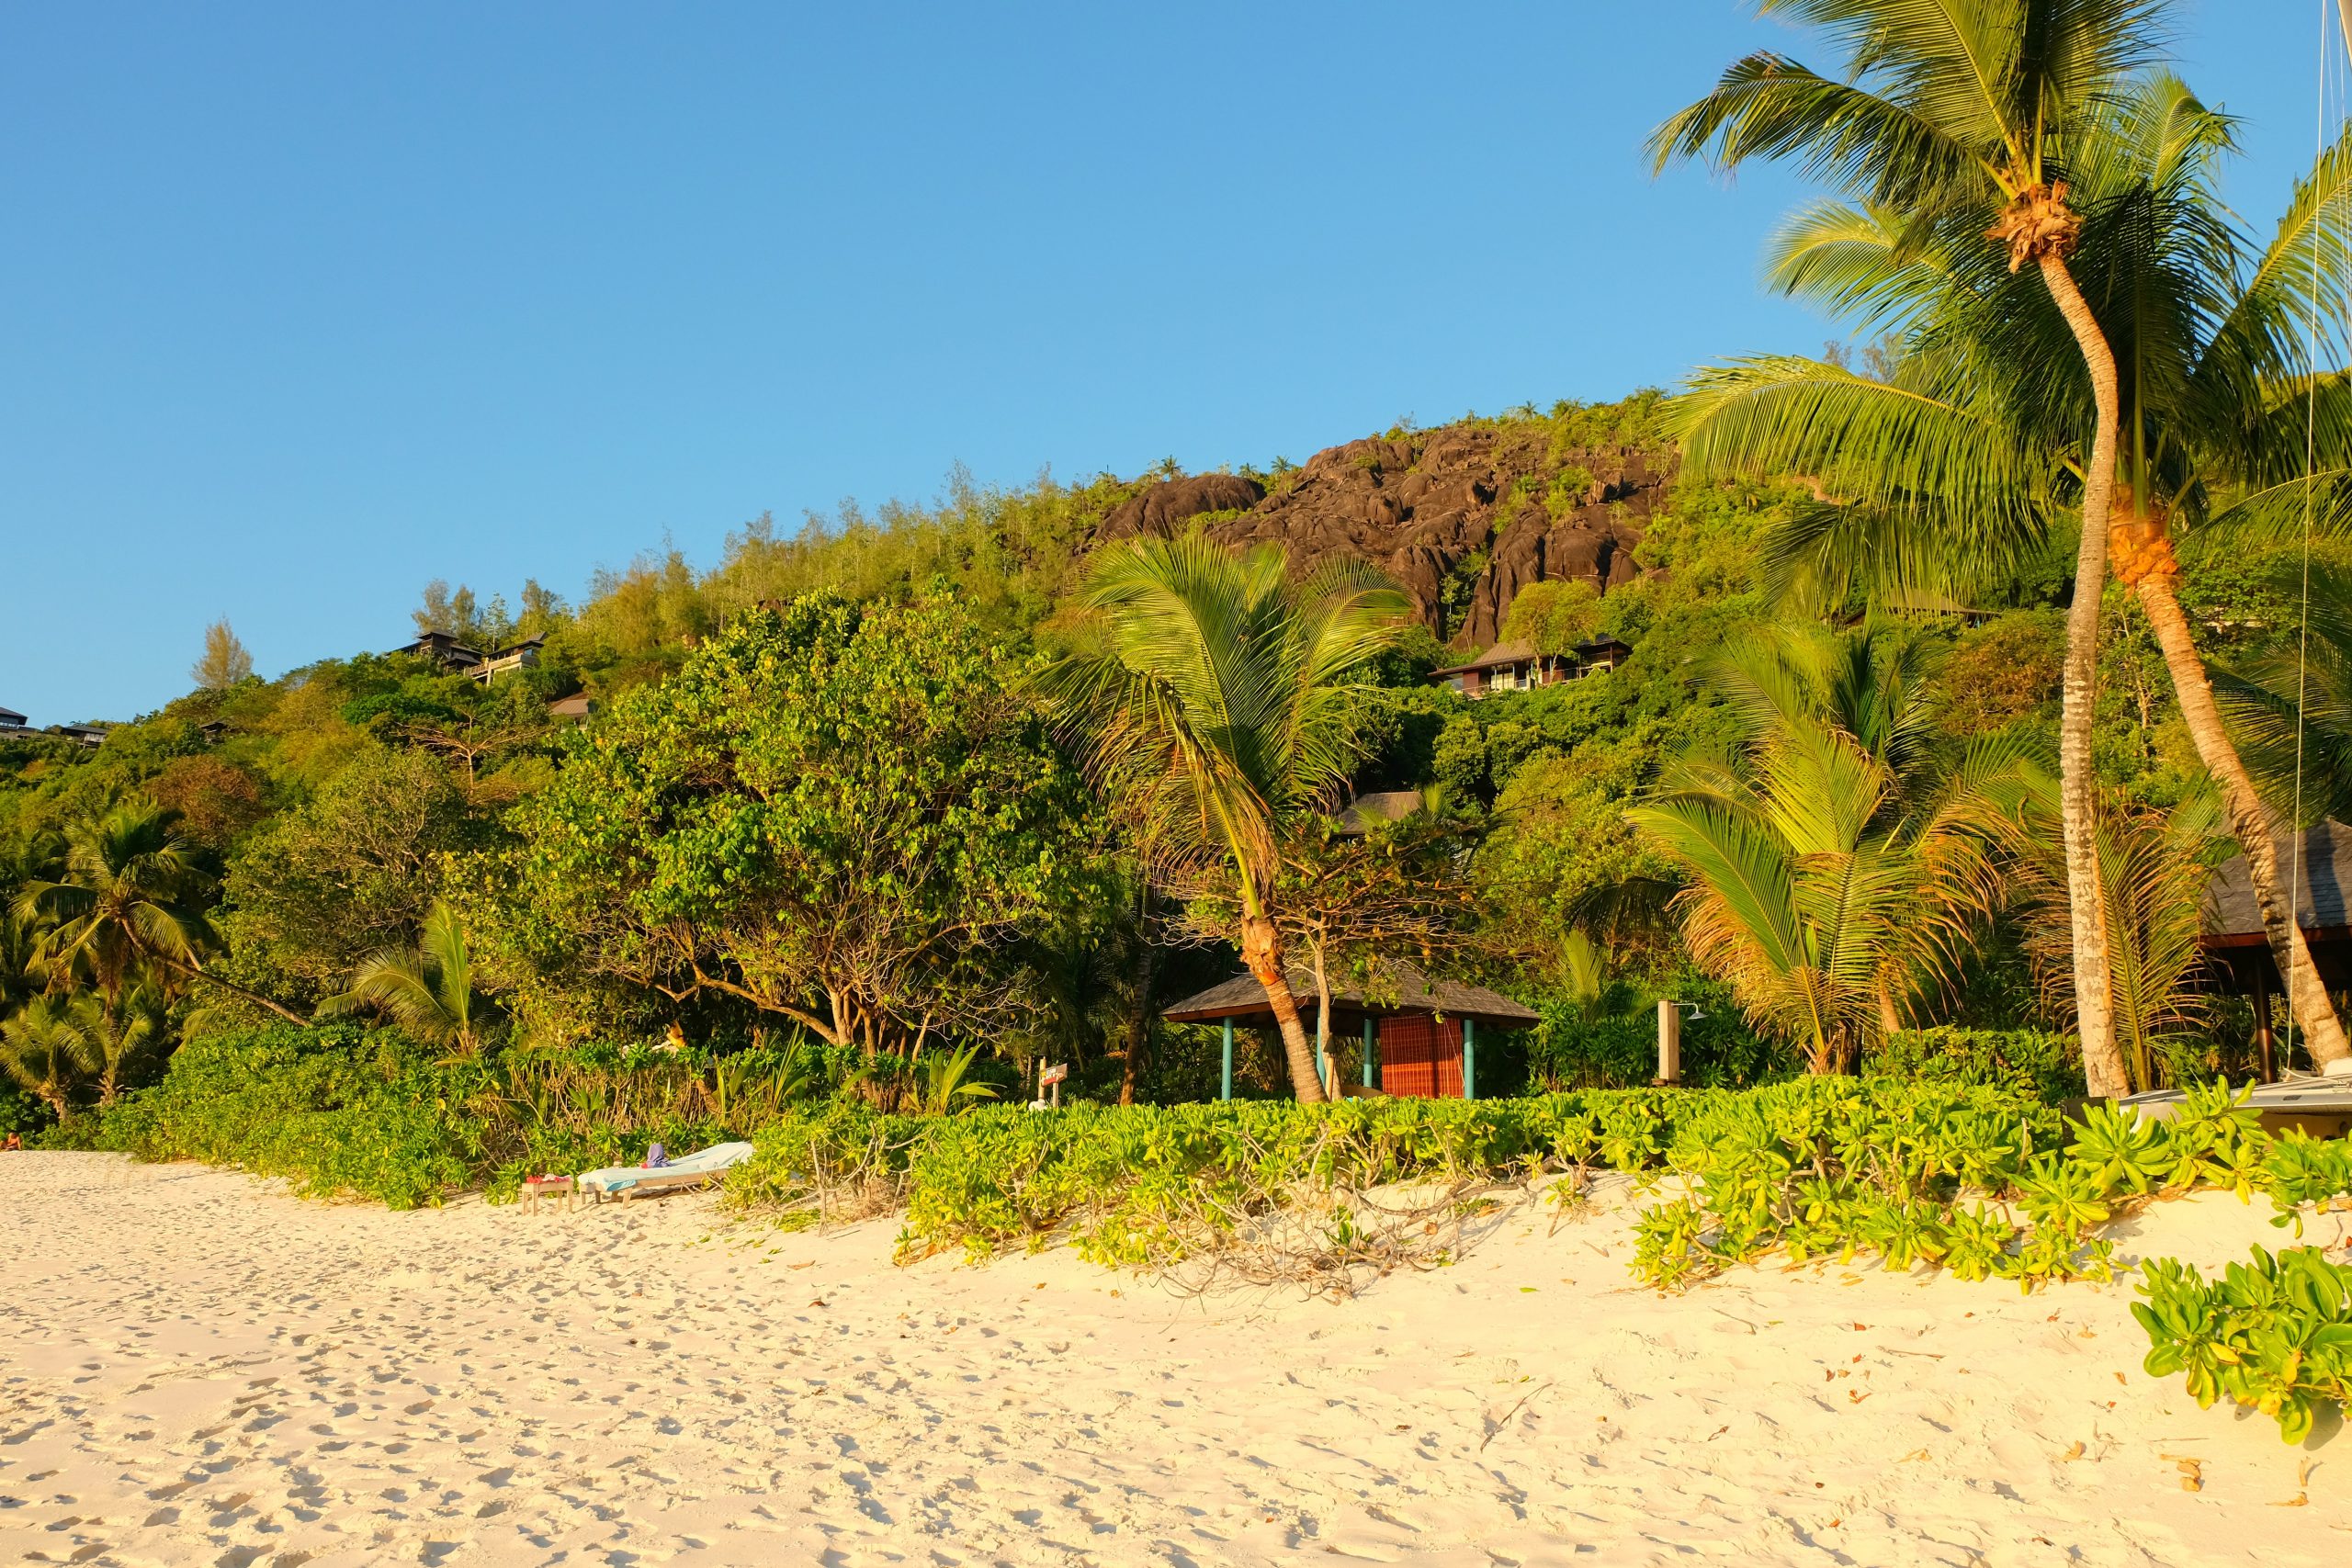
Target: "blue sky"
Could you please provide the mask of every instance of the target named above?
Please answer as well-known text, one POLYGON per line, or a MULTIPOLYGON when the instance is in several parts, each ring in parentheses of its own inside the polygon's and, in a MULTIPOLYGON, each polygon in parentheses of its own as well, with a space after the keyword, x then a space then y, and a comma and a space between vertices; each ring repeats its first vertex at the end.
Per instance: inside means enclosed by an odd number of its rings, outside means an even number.
MULTIPOLYGON (((265 672, 403 640, 421 585, 437 576, 511 595, 527 575, 576 597, 592 571, 672 539, 703 565, 746 518, 933 494, 959 460, 987 483, 1142 468, 1168 455, 1194 469, 1307 453, 1386 424, 1665 384, 1712 355, 1819 346, 1827 327, 1758 290, 1758 245, 1798 189, 1768 171, 1726 188, 1692 169, 1651 181, 1637 151, 1644 133, 1748 47, 1797 40, 1730 0, 1559 0, 1526 6, 459 5, 17 7, 0 79, 0 702, 44 722, 134 716, 183 692, 206 622, 228 615, 265 672)), ((2184 70, 2204 94, 2249 119, 2233 200, 2267 216, 2312 151, 2316 42, 2312 0, 2203 0, 2185 6, 2184 70)))

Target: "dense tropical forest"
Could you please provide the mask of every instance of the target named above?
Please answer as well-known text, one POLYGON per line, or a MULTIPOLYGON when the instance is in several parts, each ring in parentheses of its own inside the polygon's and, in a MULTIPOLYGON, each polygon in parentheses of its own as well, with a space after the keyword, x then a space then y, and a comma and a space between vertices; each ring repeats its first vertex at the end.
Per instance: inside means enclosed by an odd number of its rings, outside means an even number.
MULTIPOLYGON (((481 682, 424 653, 360 653, 260 680, 215 637, 191 692, 87 748, 45 735, 0 740, 6 1047, 21 1133, 152 1082, 181 1038, 248 1021, 371 1017, 460 1051, 684 1041, 718 1050, 803 1043, 892 1063, 976 1047, 970 1071, 1009 1081, 1043 1058, 1071 1063, 1085 1094, 1177 1101, 1215 1092, 1206 1031, 1159 1021, 1156 1007, 1236 967, 1213 876, 1169 874, 1057 708, 1050 671, 1102 647, 1080 597, 1103 517, 1170 476, 992 491, 957 481, 937 503, 742 529, 708 570, 671 551, 599 576, 576 607, 528 582, 515 603, 433 583, 414 622, 485 650, 541 637, 537 662, 481 682), (584 693, 584 719, 549 710, 584 693)), ((1704 477, 1685 467, 1634 550, 1641 575, 1608 590, 1546 581, 1515 597, 1504 635, 1547 650, 1612 637, 1632 656, 1582 679, 1471 699, 1429 678, 1458 655, 1408 608, 1336 696, 1329 787, 1291 815, 1283 873, 1302 909, 1338 915, 1329 961, 1368 973, 1396 956, 1491 983, 1544 1015, 1513 1044, 1495 1088, 1646 1082, 1657 996, 1697 1002, 1690 1057, 1699 1081, 1746 1082, 1805 1066, 1845 1069, 1913 1027, 2067 1032, 2064 874, 2053 865, 2055 732, 2073 540, 2057 534, 1960 606, 1874 612, 1860 587, 1826 606, 1774 581, 1767 545, 1811 506, 1804 481, 1704 477), (1826 983, 1873 993, 1851 1025, 1814 1017, 1820 969, 1745 940, 1705 858, 1714 790, 1736 792, 1762 839, 1800 843, 1822 789, 1866 790, 1839 852, 1871 858, 1878 903, 1826 910, 1797 874, 1778 918, 1843 951, 1826 983), (1352 838, 1303 827, 1371 791, 1419 791, 1422 809, 1347 865, 1352 838), (1855 777, 1790 773, 1775 756, 1846 736, 1855 777)), ((2196 907, 2207 869, 2234 850, 2132 596, 2111 588, 2103 607, 2097 748, 2135 1073, 2152 1084, 2247 1067, 2248 1010, 2196 984, 2196 907)), ((2303 558, 2287 546, 2184 556, 2180 592, 2201 651, 2248 706, 2290 699, 2303 558)), ((1476 423, 1547 448, 1599 423, 1671 464, 1673 405, 1647 394, 1623 405, 1523 410, 1476 423)), ((1245 1051, 1245 1092, 1288 1090, 1277 1040, 1245 1051)), ((1448 433, 1396 429, 1382 440, 1415 451, 1448 433)), ((2331 586, 2346 565, 2324 549, 2313 570, 2331 586)), ((2256 750, 2277 799, 2293 783, 2256 750)))

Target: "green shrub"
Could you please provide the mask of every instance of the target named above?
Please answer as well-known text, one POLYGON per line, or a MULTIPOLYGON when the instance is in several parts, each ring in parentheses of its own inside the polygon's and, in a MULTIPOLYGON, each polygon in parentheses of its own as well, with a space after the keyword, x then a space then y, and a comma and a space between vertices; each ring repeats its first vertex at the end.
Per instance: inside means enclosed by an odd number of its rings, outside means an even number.
POLYGON ((147 1160, 193 1159, 287 1179, 307 1196, 364 1196, 399 1208, 440 1202, 452 1192, 482 1186, 493 1200, 512 1197, 524 1176, 636 1162, 653 1141, 681 1150, 742 1136, 854 1077, 858 1055, 802 1048, 740 1052, 722 1057, 637 1045, 593 1045, 560 1051, 514 1051, 452 1061, 392 1032, 348 1026, 272 1026, 196 1037, 177 1051, 163 1081, 98 1113, 78 1117, 43 1136, 44 1146, 113 1149, 147 1160))
POLYGON ((2222 1397, 2277 1418, 2284 1440, 2299 1444, 2308 1436, 2321 1408, 2352 1402, 2352 1269, 2329 1263, 2316 1247, 2293 1248, 2275 1255, 2256 1247, 2249 1263, 2229 1265, 2222 1278, 2208 1285, 2198 1270, 2173 1258, 2147 1261, 2139 1289, 2147 1299, 2132 1309, 2153 1342, 2143 1368, 2154 1377, 2184 1376, 2188 1391, 2207 1409, 2222 1397))
MULTIPOLYGON (((1644 1087, 1655 1082, 1658 1066, 1656 998, 1623 986, 1613 987, 1607 1010, 1595 1017, 1592 1006, 1579 999, 1546 998, 1540 1002, 1541 1020, 1522 1034, 1529 1091, 1644 1087)), ((1764 1040, 1747 1028, 1724 989, 1711 983, 1685 979, 1674 994, 1700 1004, 1699 1016, 1686 1019, 1680 1034, 1682 1080, 1690 1087, 1745 1089, 1793 1074, 1797 1064, 1787 1046, 1764 1040)))
POLYGON ((310 1030, 284 1026, 199 1036, 181 1045, 163 1082, 105 1111, 85 1144, 154 1160, 188 1158, 287 1179, 305 1196, 366 1196, 399 1209, 434 1202, 471 1184, 480 1156, 479 1128, 457 1108, 448 1069, 437 1066, 429 1052, 390 1032, 341 1026, 310 1030))
POLYGON ((1216 1241, 1247 1218, 1316 1194, 1407 1181, 1498 1179, 1540 1168, 1610 1164, 1636 1168, 1657 1160, 1706 1095, 1642 1089, 1494 1100, 1353 1100, 1314 1108, 1279 1100, 1118 1109, 1076 1105, 1047 1116, 1012 1106, 989 1106, 949 1118, 884 1118, 842 1109, 806 1112, 760 1133, 758 1155, 729 1178, 729 1197, 740 1207, 808 1213, 833 1190, 879 1183, 905 1202, 902 1258, 959 1247, 976 1258, 1066 1236, 1086 1256, 1107 1263, 1167 1264, 1216 1241))
POLYGON ((2079 1052, 2065 1037, 2034 1031, 1938 1027, 1894 1033, 1864 1060, 1863 1072, 1902 1078, 1983 1085, 2030 1093, 2052 1104, 2086 1094, 2079 1052))

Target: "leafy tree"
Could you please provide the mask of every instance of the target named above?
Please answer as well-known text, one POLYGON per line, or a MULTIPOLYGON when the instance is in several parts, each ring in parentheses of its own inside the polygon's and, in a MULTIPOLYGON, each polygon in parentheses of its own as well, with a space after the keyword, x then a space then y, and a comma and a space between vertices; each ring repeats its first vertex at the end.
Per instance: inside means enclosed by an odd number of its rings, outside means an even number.
MULTIPOLYGON (((2081 511, 2093 523, 2079 531, 2060 729, 2067 869, 2079 1017, 2093 1090, 2110 1093, 2124 1075, 2113 1032, 2094 830, 2093 736, 2098 623, 2121 422, 2117 355, 2069 265, 2084 235, 2084 218, 2068 204, 2069 186, 2111 122, 2111 103, 2136 73, 2154 64, 2163 38, 2165 0, 1953 0, 1929 6, 1905 0, 1765 0, 1762 10, 1816 26, 1846 58, 1839 72, 1821 75, 1781 55, 1758 52, 1730 66, 1713 93, 1661 125, 1650 143, 1658 164, 1703 154, 1726 170, 1753 158, 1786 158, 1902 227, 1912 247, 1984 263, 1987 240, 2000 246, 2010 273, 2033 265, 2079 355, 2091 391, 2087 454, 2080 468, 2081 511)), ((2015 518, 2032 487, 1999 496, 2013 465, 1987 463, 1973 488, 1996 491, 1983 522, 2015 518)), ((2063 362, 2020 355, 2003 367, 2013 377, 2061 377, 2063 362)), ((1933 411, 1897 411, 1889 406, 1880 426, 1936 418, 1933 411)), ((1932 449, 1937 457, 1985 445, 1965 439, 1932 449)), ((1838 391, 1849 400, 1881 397, 1860 385, 1838 391)))
POLYGON ((460 643, 488 654, 498 649, 515 633, 514 624, 503 598, 495 597, 486 605, 481 604, 470 587, 460 585, 453 592, 446 580, 435 579, 425 586, 419 607, 411 614, 419 635, 438 631, 453 637, 460 643))
POLYGON ((809 595, 779 611, 751 611, 692 652, 670 682, 624 692, 597 721, 568 733, 557 778, 509 815, 519 847, 476 870, 473 925, 548 1029, 598 1010, 593 987, 651 988, 676 1002, 726 998, 797 1022, 832 1043, 913 1053, 933 1033, 975 1029, 1010 1010, 1012 984, 1002 950, 1063 904, 1085 854, 1084 795, 1022 690, 1030 666, 951 602, 903 609, 861 607, 831 595, 809 595))
MULTIPOLYGON (((2229 122, 2204 107, 2177 78, 2153 75, 2095 117, 2072 151, 2086 242, 2082 266, 2104 335, 2120 350, 2117 389, 2125 432, 2110 510, 2088 514, 2146 615, 2189 736, 2245 850, 2280 971, 2296 973, 2293 1009, 2323 1062, 2352 1055, 2279 888, 2267 812, 2223 724, 2179 596, 2171 533, 2252 488, 2244 513, 2297 488, 2312 450, 2334 462, 2347 433, 2335 416, 2308 431, 2302 323, 2312 317, 2337 320, 2349 297, 2334 280, 2352 260, 2336 211, 2352 192, 2352 132, 2304 180, 2267 249, 2247 255, 2214 186, 2216 158, 2231 145, 2229 122)), ((2027 496, 2054 497, 2065 474, 2093 460, 2062 434, 2083 426, 2080 390, 2031 367, 2062 352, 2064 330, 2035 314, 1976 254, 1924 247, 1893 214, 1817 208, 1785 238, 1781 267, 1792 291, 1862 299, 1911 323, 1891 380, 1875 386, 1834 366, 1798 360, 1752 362, 1710 375, 1697 400, 1701 447, 1785 461, 1831 457, 1824 479, 1860 504, 1860 520, 1816 523, 1814 552, 1875 554, 1906 570, 1928 558, 1985 553, 1980 518, 1955 508, 1916 515, 1915 502, 1942 492, 1962 464, 2017 476, 2027 496)))
MULTIPOLYGON (((2155 1069, 2175 1037, 2208 1018, 2208 1010, 2195 986, 2205 957, 2199 943, 2201 908, 2224 825, 2214 790, 2206 786, 2168 812, 2101 802, 2098 840, 2101 875, 2109 916, 2111 981, 2119 1033, 2139 1089, 2155 1088, 2155 1069)), ((2018 831, 2008 839, 2012 896, 2023 902, 2028 921, 2027 952, 2052 1010, 2064 1017, 2071 993, 2070 930, 2064 919, 2064 867, 2053 849, 2060 804, 2053 780, 2030 767, 2016 781, 2018 831)))
POLYGON ((85 993, 71 998, 67 1017, 85 1041, 89 1070, 97 1077, 99 1107, 111 1106, 141 1059, 157 1052, 164 1043, 168 1011, 162 991, 151 982, 139 986, 112 1006, 96 995, 85 993))
MULTIPOLYGON (((1444 812, 1441 792, 1432 789, 1424 806, 1400 819, 1348 830, 1328 817, 1302 821, 1283 842, 1271 909, 1284 950, 1300 963, 1314 989, 1317 1010, 1315 1051, 1331 1073, 1331 999, 1336 986, 1350 986, 1369 996, 1396 991, 1407 968, 1442 976, 1461 973, 1488 953, 1479 929, 1478 892, 1462 873, 1472 839, 1472 824, 1444 812)), ((1200 876, 1182 925, 1195 942, 1226 941, 1241 917, 1232 876, 1213 872, 1200 876)), ((1336 1098, 1337 1081, 1326 1081, 1322 1090, 1336 1098)))
POLYGON ((189 673, 196 685, 206 690, 224 690, 254 677, 253 658, 234 634, 226 618, 209 625, 205 633, 203 653, 189 673))
POLYGON ((220 927, 227 938, 237 974, 248 981, 315 1000, 343 988, 353 968, 370 953, 408 942, 445 888, 445 857, 493 844, 496 825, 469 807, 464 791, 444 765, 428 755, 379 746, 363 736, 347 751, 345 764, 306 800, 258 828, 241 841, 228 863, 220 927))
MULTIPOLYGON (((2352 820, 2352 565, 2320 559, 2310 568, 2307 638, 2300 635, 2245 660, 2218 682, 2222 706, 2246 743, 2246 759, 2275 807, 2301 827, 2331 818, 2352 820)), ((2301 588, 2298 566, 2293 588, 2301 588)))
POLYGON ((1527 585, 1512 600, 1502 628, 1504 641, 1526 644, 1541 654, 1556 656, 1571 654, 1578 644, 1590 640, 1599 625, 1602 596, 1591 583, 1579 580, 1551 579, 1527 585))
POLYGON ((1995 788, 2014 777, 2019 752, 2004 739, 1978 741, 1954 763, 1939 755, 1926 656, 1918 639, 1866 629, 1839 636, 1797 632, 1724 656, 1712 674, 1743 722, 1744 740, 1731 754, 1685 756, 1633 818, 1692 879, 1680 901, 1685 936, 1699 964, 1731 986, 1740 1006, 1765 1025, 1798 1043, 1815 1073, 1848 1070, 1866 1045, 1898 1030, 1960 941, 1994 901, 1991 850, 2001 826, 1995 788))
POLYGON ((1076 597, 1105 648, 1068 657, 1048 681, 1067 728, 1083 746, 1092 770, 1135 828, 1145 855, 1176 882, 1222 866, 1232 877, 1242 960, 1265 991, 1283 1035, 1293 1089, 1306 1102, 1325 1098, 1283 966, 1276 913, 1283 846, 1309 820, 1334 807, 1362 753, 1348 688, 1368 660, 1396 639, 1406 599, 1361 563, 1338 561, 1293 584, 1279 551, 1266 547, 1233 555, 1195 534, 1173 539, 1139 539, 1102 551, 1076 597))

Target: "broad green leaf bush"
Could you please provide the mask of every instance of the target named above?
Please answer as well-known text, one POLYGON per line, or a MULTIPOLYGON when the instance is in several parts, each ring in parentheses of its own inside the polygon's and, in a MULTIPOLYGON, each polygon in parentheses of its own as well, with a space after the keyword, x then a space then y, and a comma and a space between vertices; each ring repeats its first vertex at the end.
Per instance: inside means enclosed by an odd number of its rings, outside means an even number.
POLYGON ((835 1092, 855 1070, 856 1052, 746 1051, 715 1061, 701 1053, 607 1045, 448 1059, 390 1031, 340 1025, 311 1029, 273 1026, 197 1036, 180 1047, 160 1084, 51 1130, 44 1145, 120 1151, 146 1160, 192 1159, 286 1179, 307 1196, 367 1198, 399 1209, 439 1202, 453 1193, 481 1186, 495 1200, 512 1197, 525 1176, 638 1162, 651 1141, 680 1150, 747 1135, 804 1099, 835 1092))
POLYGON ((2315 1247, 2291 1248, 2275 1255, 2257 1246, 2249 1262, 2229 1264, 2221 1278, 2208 1284, 2199 1270, 2174 1258, 2148 1261, 2139 1289, 2146 1298, 2132 1309, 2153 1342, 2143 1368, 2156 1378, 2180 1375, 2201 1407, 2209 1408, 2222 1397, 2276 1418, 2285 1441, 2299 1444, 2308 1436, 2321 1409, 2352 1401, 2352 1268, 2333 1264, 2315 1247))

